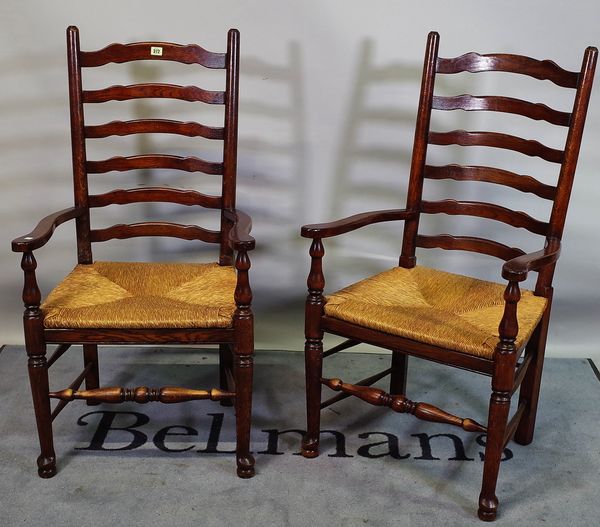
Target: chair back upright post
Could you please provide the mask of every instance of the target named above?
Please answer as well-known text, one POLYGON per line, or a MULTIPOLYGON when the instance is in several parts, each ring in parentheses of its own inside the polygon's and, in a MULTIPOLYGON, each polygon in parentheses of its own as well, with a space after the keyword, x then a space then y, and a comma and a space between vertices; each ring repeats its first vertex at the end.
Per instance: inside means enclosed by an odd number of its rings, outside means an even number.
MULTIPOLYGON (((557 184, 557 190, 550 217, 548 234, 546 240, 547 245, 551 247, 561 241, 576 168, 591 93, 598 55, 598 50, 594 47, 588 47, 585 51, 577 84, 577 90, 573 106, 564 152, 564 156, 557 184)), ((551 288, 556 262, 540 270, 536 284, 536 294, 547 296, 545 292, 551 288)))
MULTIPOLYGON (((227 71, 226 79, 224 127, 225 126, 223 161, 224 165, 223 171, 222 192, 223 199, 222 210, 234 209, 236 205, 237 148, 238 144, 238 118, 239 64, 239 30, 231 29, 228 33, 228 39, 226 65, 227 71)), ((221 217, 221 239, 219 263, 223 265, 232 265, 233 252, 228 242, 228 237, 231 226, 222 212, 221 217)))
POLYGON ((92 253, 90 237, 90 216, 88 198, 88 184, 86 168, 86 151, 84 129, 84 113, 82 97, 82 84, 81 67, 79 61, 80 47, 79 32, 77 27, 71 25, 67 30, 67 49, 70 117, 72 152, 72 160, 74 195, 74 206, 84 210, 82 215, 76 218, 76 228, 78 263, 83 264, 92 264, 92 253))
POLYGON ((416 264, 416 239, 418 231, 423 185, 423 173, 426 159, 431 112, 431 108, 434 89, 439 42, 439 34, 435 32, 429 32, 425 54, 422 79, 413 147, 406 205, 406 209, 416 212, 416 216, 405 220, 401 255, 399 261, 399 265, 406 268, 413 268, 416 264))

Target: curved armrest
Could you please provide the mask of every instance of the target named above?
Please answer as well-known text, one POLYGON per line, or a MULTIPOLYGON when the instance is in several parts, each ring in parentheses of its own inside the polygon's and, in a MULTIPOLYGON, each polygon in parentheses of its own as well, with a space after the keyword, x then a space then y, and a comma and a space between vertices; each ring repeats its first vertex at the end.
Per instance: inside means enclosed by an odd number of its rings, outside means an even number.
POLYGON ((12 240, 12 250, 15 252, 29 252, 39 248, 45 245, 51 237, 57 227, 67 221, 83 215, 84 209, 74 207, 70 207, 54 213, 47 216, 40 221, 33 231, 28 234, 12 240))
POLYGON ((229 232, 229 242, 232 248, 236 250, 252 250, 255 246, 255 239, 249 234, 252 227, 252 222, 250 217, 245 213, 239 210, 233 209, 225 209, 223 212, 225 217, 228 221, 232 222, 233 226, 229 232))
POLYGON ((554 239, 547 247, 542 250, 517 257, 505 262, 502 269, 502 277, 510 281, 515 281, 519 282, 525 280, 530 271, 539 271, 540 269, 557 261, 559 257, 561 249, 560 241, 554 239))
POLYGON ((382 222, 409 219, 417 216, 415 212, 402 209, 389 209, 358 214, 336 221, 328 223, 314 224, 304 225, 301 230, 301 236, 309 238, 323 238, 335 236, 352 231, 371 224, 382 222))

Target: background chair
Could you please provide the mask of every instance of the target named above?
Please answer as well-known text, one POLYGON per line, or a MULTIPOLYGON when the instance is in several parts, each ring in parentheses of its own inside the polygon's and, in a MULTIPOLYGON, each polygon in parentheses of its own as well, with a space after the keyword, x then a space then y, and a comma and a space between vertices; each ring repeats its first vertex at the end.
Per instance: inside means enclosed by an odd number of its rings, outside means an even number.
POLYGON ((438 58, 439 34, 430 32, 426 51, 411 166, 406 209, 394 209, 358 214, 336 222, 303 226, 302 236, 313 239, 310 250, 311 261, 306 308, 306 348, 307 431, 301 450, 306 458, 318 456, 321 409, 350 396, 403 413, 410 413, 421 419, 455 425, 466 430, 488 434, 478 515, 488 522, 496 517, 498 502, 495 492, 502 449, 512 437, 521 445, 532 442, 552 297, 552 280, 559 253, 567 208, 572 185, 597 58, 596 48, 586 49, 580 73, 567 71, 552 62, 505 54, 480 55, 472 52, 452 59, 438 58), (367 225, 404 219, 404 231, 399 266, 364 280, 324 298, 325 280, 322 267, 324 252, 322 239, 346 233, 367 225), (492 389, 487 426, 452 415, 431 405, 406 398, 407 355, 411 355, 490 376, 492 389), (571 113, 509 97, 461 95, 451 96, 434 95, 435 76, 490 71, 516 73, 551 82, 575 94, 571 113), (430 131, 431 110, 457 110, 512 113, 566 128, 563 150, 505 133, 456 130, 443 132, 430 131), (490 166, 434 165, 426 163, 428 145, 486 146, 536 157, 560 167, 554 184, 543 183, 532 177, 490 166), (477 181, 506 186, 551 202, 550 221, 537 220, 527 214, 487 202, 448 200, 431 201, 423 199, 424 180, 477 181), (481 237, 444 234, 421 235, 418 222, 427 214, 465 215, 495 220, 545 237, 544 248, 529 254, 520 249, 481 237), (506 260, 500 271, 508 286, 416 265, 416 247, 471 251, 506 260), (364 342, 392 350, 391 368, 352 384, 337 379, 322 378, 322 358, 364 342), (324 353, 322 342, 325 331, 348 339, 324 353), (532 270, 538 273, 534 291, 522 290, 519 285, 532 270), (391 376, 389 393, 370 386, 387 375, 391 376), (321 384, 343 393, 321 402, 321 384), (509 420, 510 398, 519 387, 519 403, 513 416, 509 420))
POLYGON ((25 275, 23 298, 25 304, 24 323, 29 372, 41 451, 38 458, 39 476, 49 478, 57 473, 51 423, 69 401, 83 398, 88 404, 156 401, 172 403, 201 399, 219 400, 227 405, 235 401, 237 440, 237 474, 245 478, 254 476, 254 460, 249 450, 253 361, 253 317, 250 305, 252 296, 248 278, 250 263, 247 252, 255 247, 250 233, 250 218, 235 208, 237 140, 239 33, 235 28, 228 32, 227 53, 212 53, 198 46, 158 42, 114 44, 95 52, 80 52, 78 28, 68 27, 67 36, 75 206, 45 217, 31 233, 13 240, 12 250, 23 253, 22 265, 25 275), (160 388, 100 387, 97 344, 220 344, 220 389, 201 390, 172 386, 160 388), (211 91, 192 86, 151 83, 82 90, 82 69, 140 60, 164 60, 225 70, 225 90, 211 91), (207 264, 185 263, 93 262, 91 243, 143 236, 165 236, 220 245, 218 263, 207 264), (173 134, 223 141, 222 160, 208 161, 192 156, 145 154, 89 162, 87 152, 88 140, 145 133, 173 134), (83 115, 89 104, 140 98, 165 98, 223 106, 222 126, 207 126, 190 120, 182 121, 146 118, 89 125, 83 115), (149 221, 92 229, 91 212, 100 207, 147 202, 171 203, 212 210, 219 229, 211 230, 194 225, 149 221), (194 190, 152 186, 115 190, 93 195, 89 188, 96 182, 87 175, 138 169, 173 169, 222 176, 219 195, 208 195, 194 190), (37 265, 33 252, 47 243, 57 226, 74 218, 76 226, 78 266, 42 301, 35 274, 37 265), (84 370, 67 389, 49 393, 48 368, 74 344, 83 344, 84 370), (58 344, 53 356, 46 358, 46 344, 58 344), (52 411, 50 399, 59 399, 52 411), (85 390, 78 390, 85 380, 85 390))

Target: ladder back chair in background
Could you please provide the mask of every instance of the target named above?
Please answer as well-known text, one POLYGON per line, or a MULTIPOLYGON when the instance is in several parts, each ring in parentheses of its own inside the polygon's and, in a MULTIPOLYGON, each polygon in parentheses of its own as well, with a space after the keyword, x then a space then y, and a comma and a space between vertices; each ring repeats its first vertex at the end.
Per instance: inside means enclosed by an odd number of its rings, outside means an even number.
POLYGON ((465 430, 488 434, 478 515, 488 522, 496 518, 498 502, 495 492, 502 450, 513 437, 520 445, 532 442, 553 291, 552 280, 559 251, 597 59, 597 49, 587 48, 580 72, 565 71, 553 62, 508 54, 480 55, 474 52, 450 59, 438 57, 439 35, 433 31, 428 37, 415 132, 406 209, 384 210, 359 214, 335 222, 303 226, 302 236, 313 239, 310 249, 312 262, 307 284, 309 289, 306 305, 306 350, 307 430, 301 453, 311 459, 319 454, 320 410, 349 396, 402 413, 409 413, 425 420, 456 425, 465 430), (373 223, 404 220, 404 231, 399 266, 368 278, 324 298, 323 238, 337 236, 373 223), (408 354, 492 377, 487 426, 452 415, 434 406, 408 399, 405 392, 408 354), (490 71, 516 73, 551 82, 575 94, 571 113, 509 97, 461 95, 457 96, 434 96, 435 76, 490 71), (432 110, 456 110, 514 113, 566 129, 565 147, 561 150, 505 133, 463 131, 436 132, 429 129, 432 110), (550 186, 531 177, 488 166, 429 165, 426 159, 428 145, 486 146, 535 156, 558 166, 556 184, 550 186), (453 200, 427 201, 422 198, 424 180, 481 181, 510 187, 553 202, 548 222, 492 203, 453 200), (487 239, 469 236, 419 234, 419 221, 421 214, 469 215, 499 221, 544 237, 543 249, 530 253, 487 239), (416 247, 471 251, 504 259, 501 275, 508 282, 507 286, 416 265, 416 247), (336 378, 322 378, 322 358, 364 342, 392 350, 391 368, 353 385, 336 378), (322 341, 325 331, 348 339, 324 353, 322 341), (534 291, 522 290, 519 285, 532 270, 538 272, 534 291), (370 385, 391 374, 389 393, 370 385), (322 403, 321 384, 341 393, 322 403), (520 387, 518 407, 509 420, 511 397, 520 387))
POLYGON ((224 404, 235 404, 237 444, 237 475, 246 478, 254 476, 254 460, 249 450, 253 363, 253 320, 248 272, 250 265, 248 251, 254 248, 250 218, 236 209, 236 177, 239 52, 239 31, 229 30, 226 53, 213 53, 198 46, 158 42, 114 44, 95 52, 80 51, 78 28, 68 27, 67 36, 74 192, 74 206, 44 218, 31 233, 13 240, 13 251, 21 252, 25 283, 23 292, 25 337, 29 374, 41 451, 37 461, 39 476, 49 478, 57 473, 51 423, 69 401, 84 399, 88 404, 155 401, 171 403, 203 399, 219 400, 224 404), (220 344, 220 389, 201 390, 175 386, 126 388, 100 386, 97 348, 98 344, 220 344), (82 69, 139 60, 164 60, 225 71, 225 91, 210 91, 194 86, 151 83, 82 90, 82 69), (91 243, 141 236, 165 236, 220 245, 217 264, 120 262, 93 262, 91 243), (214 127, 191 121, 184 122, 162 119, 140 119, 88 125, 84 117, 84 106, 90 104, 141 98, 166 98, 224 106, 224 126, 214 127), (165 133, 223 141, 223 162, 211 162, 192 156, 148 154, 89 161, 86 154, 86 140, 143 133, 165 133), (221 228, 213 231, 194 225, 149 221, 92 229, 89 212, 92 208, 146 202, 163 202, 213 209, 221 228), (122 188, 101 194, 90 194, 88 180, 105 172, 167 168, 222 176, 221 195, 207 195, 194 190, 160 187, 122 188), (69 220, 76 220, 78 266, 43 300, 37 283, 35 251, 48 242, 56 227, 69 220), (48 369, 73 344, 83 344, 84 370, 68 388, 49 393, 48 369), (46 359, 46 344, 58 344, 54 354, 46 359), (59 399, 52 411, 51 399, 59 399), (78 389, 85 380, 85 390, 78 389))

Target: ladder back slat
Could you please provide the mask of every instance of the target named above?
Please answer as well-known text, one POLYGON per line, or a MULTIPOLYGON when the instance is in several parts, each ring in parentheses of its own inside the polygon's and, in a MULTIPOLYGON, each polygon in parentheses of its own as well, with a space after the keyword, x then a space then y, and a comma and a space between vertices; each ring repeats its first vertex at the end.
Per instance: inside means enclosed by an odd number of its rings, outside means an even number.
POLYGON ((563 126, 569 126, 571 114, 553 109, 542 103, 533 103, 529 101, 509 97, 497 96, 475 96, 467 94, 453 96, 433 96, 432 109, 443 110, 488 111, 502 112, 520 115, 536 120, 544 120, 552 124, 563 126))
POLYGON ((548 223, 543 222, 535 219, 523 212, 512 210, 495 204, 473 201, 459 201, 451 199, 437 201, 427 201, 423 200, 421 204, 421 211, 425 213, 434 214, 441 213, 451 215, 463 215, 479 217, 495 220, 505 223, 518 228, 524 228, 531 232, 542 235, 546 235, 548 231, 548 223))
POLYGON ((163 202, 174 203, 191 206, 198 205, 208 208, 220 209, 222 204, 222 198, 219 196, 214 196, 203 194, 197 191, 176 189, 164 187, 144 187, 146 188, 124 189, 118 189, 98 195, 89 195, 89 207, 102 207, 114 204, 125 204, 145 202, 163 202))
POLYGON ((80 65, 84 67, 95 67, 113 63, 121 63, 140 60, 161 60, 174 61, 189 64, 198 64, 211 69, 224 69, 226 62, 226 54, 209 51, 196 44, 181 45, 167 42, 137 42, 139 43, 124 44, 114 43, 96 51, 81 51, 79 57, 80 65))
POLYGON ((439 248, 449 250, 460 250, 474 252, 494 256, 506 261, 526 253, 518 248, 510 247, 494 241, 482 238, 465 236, 455 236, 447 234, 440 235, 418 235, 416 238, 416 246, 424 248, 439 248))
POLYGON ((183 86, 171 84, 155 83, 145 83, 125 86, 123 85, 116 85, 101 89, 95 90, 84 90, 82 93, 82 99, 84 103, 101 103, 113 100, 122 101, 143 98, 164 98, 177 99, 192 102, 201 102, 220 105, 224 104, 224 92, 220 91, 212 91, 203 89, 196 86, 183 86))
POLYGON ((556 187, 542 183, 536 179, 530 176, 517 174, 507 170, 490 167, 480 166, 464 166, 456 164, 450 164, 441 166, 425 165, 424 177, 428 179, 452 179, 458 181, 479 181, 508 186, 517 190, 534 194, 545 199, 553 200, 556 193, 556 187))
POLYGON ((189 240, 198 240, 211 243, 218 243, 220 239, 220 232, 206 229, 193 225, 185 225, 167 222, 144 222, 132 224, 120 224, 102 229, 91 230, 90 237, 92 242, 97 242, 106 241, 112 239, 125 239, 134 237, 155 236, 159 236, 174 237, 189 240))
POLYGON ((115 135, 122 136, 144 133, 156 133, 177 134, 192 137, 203 137, 207 139, 223 139, 224 135, 224 128, 207 126, 193 121, 186 122, 164 119, 138 119, 140 120, 120 121, 118 120, 103 124, 95 125, 89 125, 84 128, 86 138, 103 138, 115 135))
POLYGON ((534 140, 527 140, 513 135, 495 132, 489 132, 456 130, 445 132, 429 132, 428 139, 430 144, 437 145, 482 146, 512 150, 533 157, 539 157, 547 161, 555 163, 561 163, 563 159, 564 153, 562 150, 554 149, 546 146, 534 140))
POLYGON ((211 162, 192 156, 186 157, 162 154, 146 154, 126 157, 118 156, 103 160, 86 162, 86 168, 88 173, 103 173, 113 171, 123 171, 139 169, 175 169, 190 172, 202 172, 206 174, 219 175, 223 173, 223 163, 211 162))
POLYGON ((474 52, 470 52, 455 58, 444 58, 438 57, 436 67, 436 73, 451 74, 466 72, 475 73, 489 71, 499 71, 526 75, 541 80, 549 80, 559 86, 570 88, 577 88, 579 73, 566 70, 550 60, 539 60, 524 56, 508 54, 489 54, 481 55, 474 52))

